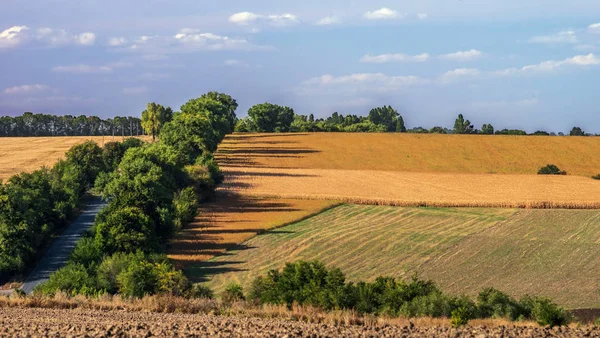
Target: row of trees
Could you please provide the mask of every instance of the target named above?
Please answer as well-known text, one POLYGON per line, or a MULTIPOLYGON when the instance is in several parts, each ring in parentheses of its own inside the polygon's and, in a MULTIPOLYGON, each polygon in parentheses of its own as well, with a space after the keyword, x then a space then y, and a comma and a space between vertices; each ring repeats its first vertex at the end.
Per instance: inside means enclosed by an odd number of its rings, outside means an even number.
POLYGON ((0 242, 0 283, 11 276, 25 271, 35 259, 40 248, 44 246, 53 235, 71 220, 82 197, 101 173, 113 171, 127 150, 142 145, 138 139, 129 139, 121 143, 107 143, 103 150, 94 143, 89 142, 72 147, 66 154, 66 159, 58 162, 51 168, 43 168, 30 173, 24 173, 11 177, 4 185, 0 180, 0 242))
POLYGON ((44 114, 34 114, 29 111, 20 116, 12 117, 6 116, 0 117, 0 137, 17 137, 40 136, 100 136, 104 135, 132 136, 137 136, 143 133, 140 119, 135 117, 122 117, 118 116, 104 120, 96 116, 87 116, 83 115, 77 116, 68 115, 60 116, 44 114))
POLYGON ((51 276, 50 281, 39 288, 42 293, 52 294, 59 290, 71 293, 96 294, 105 292, 137 297, 163 292, 179 295, 188 295, 192 287, 183 274, 171 265, 164 254, 166 244, 172 235, 194 219, 200 203, 211 197, 217 185, 222 182, 223 177, 212 154, 225 136, 232 131, 237 103, 228 95, 212 92, 187 102, 178 113, 155 103, 149 103, 143 113, 142 126, 159 141, 128 150, 113 171, 100 173, 95 181, 95 190, 102 193, 103 198, 109 201, 108 206, 100 212, 91 231, 76 247, 67 265, 51 276))
MULTIPOLYGON (((517 129, 508 129, 496 130, 492 124, 483 124, 480 130, 475 128, 473 124, 460 113, 457 118, 452 129, 436 126, 430 129, 419 127, 407 129, 403 117, 394 109, 390 105, 371 109, 367 116, 345 115, 334 112, 330 117, 315 119, 314 115, 298 115, 290 108, 269 103, 257 104, 249 109, 247 118, 238 120, 235 127, 235 132, 397 132, 420 133, 455 134, 519 135, 557 135, 543 131, 539 131, 529 134, 525 131, 517 129)), ((589 136, 580 127, 574 127, 568 135, 575 136, 589 136)))

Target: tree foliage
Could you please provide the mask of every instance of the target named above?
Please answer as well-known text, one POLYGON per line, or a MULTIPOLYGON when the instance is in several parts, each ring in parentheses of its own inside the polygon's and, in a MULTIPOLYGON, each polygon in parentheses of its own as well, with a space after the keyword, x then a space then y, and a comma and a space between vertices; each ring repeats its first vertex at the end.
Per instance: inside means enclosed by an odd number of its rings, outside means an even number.
POLYGON ((473 133, 473 126, 469 120, 465 120, 464 116, 460 113, 455 121, 455 122, 453 130, 454 134, 469 134, 473 133))
POLYGON ((173 110, 169 107, 165 108, 165 107, 159 104, 153 102, 147 104, 146 110, 143 111, 142 114, 141 124, 146 133, 152 136, 154 142, 156 137, 160 132, 165 123, 169 122, 173 116, 173 110))
POLYGON ((290 131, 290 127, 294 119, 294 112, 291 108, 269 103, 264 103, 253 106, 249 109, 248 114, 257 132, 285 132, 290 131))

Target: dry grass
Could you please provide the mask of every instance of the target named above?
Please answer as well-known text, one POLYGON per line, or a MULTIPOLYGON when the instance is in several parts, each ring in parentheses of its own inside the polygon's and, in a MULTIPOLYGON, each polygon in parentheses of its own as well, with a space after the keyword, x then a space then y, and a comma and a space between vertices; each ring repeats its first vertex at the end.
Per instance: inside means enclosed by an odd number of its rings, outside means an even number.
POLYGON ((328 265, 341 268, 351 281, 372 280, 377 276, 385 275, 408 278, 416 271, 423 278, 432 279, 445 291, 451 294, 468 294, 473 297, 485 287, 495 287, 516 297, 526 294, 546 296, 566 307, 576 309, 600 307, 599 278, 600 272, 600 213, 595 210, 540 210, 465 208, 410 208, 354 205, 342 205, 308 219, 253 238, 244 243, 246 248, 231 252, 226 256, 217 257, 210 262, 212 270, 229 269, 215 274, 208 284, 219 293, 231 282, 238 282, 248 289, 254 277, 266 274, 270 269, 281 269, 286 262, 318 259, 328 265))
POLYGON ((122 137, 105 136, 85 137, 18 137, 0 138, 0 179, 4 180, 13 175, 23 172, 30 172, 38 169, 44 166, 52 166, 57 161, 64 158, 64 154, 73 146, 89 140, 93 140, 102 146, 103 142, 118 141, 122 140, 122 137))
POLYGON ((573 176, 504 175, 393 172, 361 170, 295 169, 241 168, 225 168, 226 182, 222 189, 249 195, 287 198, 332 199, 350 203, 401 206, 474 207, 545 208, 593 209, 600 208, 600 182, 589 178, 573 176))
POLYGON ((195 221, 175 236, 168 251, 169 257, 179 268, 183 269, 187 276, 194 281, 204 281, 208 273, 215 272, 206 261, 214 256, 223 254, 229 250, 241 249, 242 243, 260 233, 298 221, 339 204, 335 201, 280 199, 268 199, 245 196, 225 195, 217 196, 216 202, 203 204, 195 221))
POLYGON ((228 136, 220 146, 218 155, 222 165, 231 168, 239 166, 243 167, 365 170, 399 171, 429 173, 436 172, 444 173, 505 174, 535 174, 539 168, 549 163, 555 164, 572 175, 591 176, 600 173, 600 137, 543 137, 464 135, 367 134, 359 133, 306 133, 304 134, 238 134, 228 136))

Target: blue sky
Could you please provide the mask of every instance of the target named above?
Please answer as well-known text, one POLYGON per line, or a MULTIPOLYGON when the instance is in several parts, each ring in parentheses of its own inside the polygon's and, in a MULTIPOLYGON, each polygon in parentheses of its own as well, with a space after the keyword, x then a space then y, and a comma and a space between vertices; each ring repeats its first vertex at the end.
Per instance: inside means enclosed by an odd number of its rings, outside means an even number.
POLYGON ((371 107, 390 104, 403 115, 409 127, 451 126, 456 115, 461 111, 478 127, 489 122, 497 128, 516 128, 567 132, 575 124, 590 132, 600 132, 600 0, 503 0, 340 1, 336 0, 275 1, 135 0, 1 0, 0 5, 0 115, 15 115, 27 111, 62 114, 93 114, 105 117, 117 115, 138 115, 150 100, 177 108, 187 100, 210 90, 230 93, 241 104, 237 114, 244 117, 249 106, 266 101, 291 106, 298 113, 323 117, 335 112, 366 115, 371 107))

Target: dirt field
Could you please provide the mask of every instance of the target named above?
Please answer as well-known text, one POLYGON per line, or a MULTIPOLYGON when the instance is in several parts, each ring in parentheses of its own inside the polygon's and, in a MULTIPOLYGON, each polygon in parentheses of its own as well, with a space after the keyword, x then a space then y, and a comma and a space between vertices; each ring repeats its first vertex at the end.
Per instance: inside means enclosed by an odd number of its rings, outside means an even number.
POLYGON ((92 140, 102 146, 104 142, 119 141, 123 138, 108 136, 104 137, 100 136, 95 137, 22 137, 0 138, 0 179, 5 180, 11 176, 23 172, 30 172, 45 166, 51 166, 58 160, 64 158, 64 154, 74 145, 82 143, 88 140, 92 140))
POLYGON ((227 136, 219 149, 219 159, 223 166, 230 167, 259 168, 375 170, 430 173, 521 174, 536 174, 539 168, 551 162, 572 175, 591 176, 600 173, 600 137, 566 137, 479 135, 446 135, 432 134, 428 135, 387 133, 383 134, 355 133, 306 133, 304 134, 239 134, 227 136))
POLYGON ((303 322, 274 319, 266 319, 239 317, 225 317, 219 316, 112 311, 38 309, 34 308, 0 308, 0 337, 60 336, 79 337, 110 337, 117 336, 146 337, 150 336, 173 337, 177 336, 218 337, 384 337, 477 337, 481 335, 485 337, 525 336, 530 337, 545 337, 549 336, 568 337, 599 336, 600 332, 598 328, 590 327, 565 327, 552 329, 535 327, 511 326, 468 326, 457 329, 436 325, 423 326, 407 324, 400 326, 354 326, 338 324, 311 324, 303 322))
POLYGON ((280 227, 318 213, 340 203, 335 201, 312 200, 272 199, 223 195, 217 198, 216 202, 202 205, 197 219, 185 229, 177 234, 171 242, 169 250, 169 257, 178 267, 183 269, 186 274, 192 281, 197 282, 205 281, 207 275, 228 270, 227 268, 211 267, 211 263, 206 261, 214 256, 222 254, 229 250, 236 250, 245 247, 242 243, 258 234, 274 228, 280 227))
POLYGON ((351 281, 372 280, 377 276, 384 275, 409 278, 414 272, 433 280, 449 293, 475 295, 484 288, 492 286, 519 297, 525 294, 548 296, 560 304, 569 308, 596 308, 600 307, 600 235, 600 212, 588 210, 558 210, 409 208, 343 205, 303 221, 253 238, 244 243, 244 247, 212 260, 210 265, 216 272, 208 285, 221 292, 232 281, 238 282, 247 288, 256 276, 266 274, 269 269, 281 269, 285 263, 301 259, 308 260, 318 259, 329 265, 341 268, 351 281))

